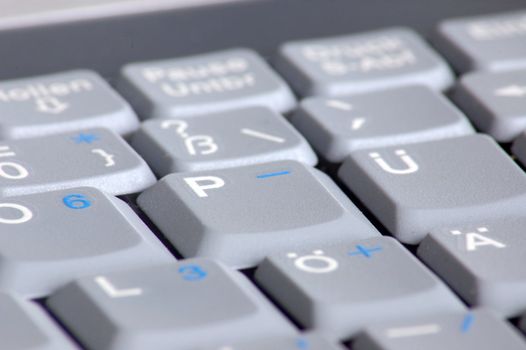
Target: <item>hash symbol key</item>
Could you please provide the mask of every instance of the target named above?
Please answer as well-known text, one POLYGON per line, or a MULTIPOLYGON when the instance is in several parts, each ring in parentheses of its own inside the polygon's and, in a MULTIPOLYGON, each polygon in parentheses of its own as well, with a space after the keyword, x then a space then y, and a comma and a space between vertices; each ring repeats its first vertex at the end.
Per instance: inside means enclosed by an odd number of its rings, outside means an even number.
POLYGON ((242 167, 168 175, 139 196, 138 203, 141 208, 185 257, 203 256, 215 258, 236 267, 254 266, 270 253, 293 247, 306 246, 323 242, 344 242, 350 240, 375 236, 379 234, 339 188, 326 175, 315 169, 294 161, 282 161, 242 167))
POLYGON ((177 119, 157 119, 145 121, 132 140, 132 146, 139 152, 158 175, 163 176, 171 172, 195 171, 246 165, 287 159, 301 161, 312 166, 317 163, 317 157, 303 137, 286 121, 284 117, 269 109, 260 107, 242 109, 200 116, 195 118, 177 119))
POLYGON ((248 49, 232 49, 224 51, 168 60, 131 64, 124 67, 118 85, 119 92, 126 96, 143 119, 191 116, 252 106, 264 106, 282 113, 290 111, 296 104, 295 98, 287 85, 266 63, 257 53, 248 49))
POLYGON ((155 177, 147 165, 127 143, 119 136, 105 129, 88 129, 80 131, 25 139, 0 142, 0 196, 12 196, 82 186, 95 187, 108 193, 118 195, 138 192, 155 183, 155 177))

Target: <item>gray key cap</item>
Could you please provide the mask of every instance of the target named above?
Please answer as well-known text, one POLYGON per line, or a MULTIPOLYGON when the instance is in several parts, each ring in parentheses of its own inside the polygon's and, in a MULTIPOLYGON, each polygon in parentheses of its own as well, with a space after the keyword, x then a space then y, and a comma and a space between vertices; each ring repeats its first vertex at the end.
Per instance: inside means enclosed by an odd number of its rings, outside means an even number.
POLYGON ((446 57, 459 72, 465 72, 475 70, 485 70, 500 71, 509 69, 526 68, 526 11, 516 11, 511 13, 454 19, 445 21, 439 26, 435 44, 446 57))
POLYGON ((526 177, 523 172, 499 146, 489 136, 474 135, 395 147, 377 148, 366 151, 354 151, 345 161, 339 171, 339 176, 349 189, 354 192, 391 233, 404 243, 416 244, 423 239, 430 230, 447 226, 467 224, 484 220, 494 220, 511 217, 523 217, 526 204, 526 177))
POLYGON ((440 281, 394 239, 387 237, 378 237, 335 246, 327 246, 313 250, 291 251, 271 256, 260 265, 255 274, 256 281, 293 316, 296 320, 309 329, 315 329, 340 339, 350 338, 365 326, 379 322, 432 314, 437 312, 463 310, 463 305, 440 281))
POLYGON ((526 227, 526 219, 522 219, 493 222, 481 221, 481 224, 434 231, 424 239, 418 249, 418 254, 421 259, 436 272, 465 300, 471 305, 488 307, 507 317, 518 316, 521 312, 526 311, 526 271, 519 267, 524 265, 526 254, 526 245, 524 239, 524 227, 526 227))
POLYGON ((0 196, 12 196, 80 186, 96 187, 108 193, 118 195, 139 192, 153 184, 156 180, 153 174, 147 165, 125 141, 117 135, 105 129, 88 129, 82 131, 18 140, 0 142, 0 196))
POLYGON ((380 325, 371 327, 357 338, 353 345, 353 350, 442 350, 446 349, 451 350, 493 350, 497 349, 516 350, 526 350, 526 343, 521 335, 505 321, 501 320, 491 313, 484 310, 477 310, 472 312, 458 313, 438 314, 432 317, 417 319, 413 321, 392 322, 388 325, 380 325))
POLYGON ((71 350, 78 349, 57 326, 52 321, 39 306, 30 301, 23 300, 13 296, 4 293, 0 293, 0 336, 2 349, 11 350, 71 350))
POLYGON ((48 306, 84 345, 91 349, 111 350, 160 349, 186 349, 202 346, 212 346, 219 343, 243 341, 258 337, 282 336, 295 334, 295 329, 246 278, 236 271, 231 271, 212 261, 194 259, 167 265, 82 279, 65 287, 48 299, 48 306))
POLYGON ((138 197, 138 204, 181 253, 187 257, 201 256, 212 257, 236 267, 248 267, 256 265, 268 254, 272 252, 330 242, 334 243, 375 236, 379 234, 375 229, 327 175, 295 161, 283 161, 243 167, 191 173, 170 174, 138 197))
POLYGON ((455 101, 465 112, 478 129, 493 136, 498 142, 510 142, 522 131, 526 129, 526 70, 493 73, 485 72, 473 73, 463 76, 454 91, 453 97, 455 101))
POLYGON ((453 83, 453 76, 447 64, 413 31, 403 28, 390 28, 367 33, 286 43, 281 49, 275 66, 287 79, 298 93, 303 96, 319 95, 330 96, 339 96, 347 94, 417 84, 425 85, 437 90, 447 89, 453 83))
POLYGON ((278 112, 287 112, 296 106, 295 98, 286 84, 264 61, 257 53, 248 49, 233 49, 224 51, 168 60, 131 64, 124 67, 118 85, 119 90, 127 97, 142 118, 162 118, 190 116, 234 109, 251 106, 266 106, 278 112))
POLYGON ((317 157, 303 137, 280 115, 267 108, 252 107, 249 108, 200 116, 196 118, 176 119, 155 119, 144 122, 140 130, 134 135, 131 144, 144 158, 156 173, 162 176, 173 172, 206 170, 239 166, 282 160, 297 160, 313 166, 317 164, 317 157))
POLYGON ((148 228, 128 206, 121 200, 103 193, 93 188, 88 187, 0 199, 0 279, 0 289, 14 292, 29 297, 38 297, 46 295, 79 276, 162 263, 174 261, 174 259, 148 228))
POLYGON ((276 350, 343 350, 345 349, 341 346, 329 341, 323 337, 317 334, 305 334, 305 335, 282 337, 268 337, 263 339, 259 339, 241 343, 237 343, 220 346, 205 348, 199 348, 199 350, 267 350, 271 349, 276 350))
POLYGON ((119 134, 129 134, 138 128, 139 122, 137 117, 129 105, 99 76, 95 72, 79 70, 16 80, 0 82, 0 114, 2 118, 0 122, 0 139, 14 139, 41 136, 56 133, 72 131, 95 127, 103 127, 108 128, 119 134))
POLYGON ((473 133, 473 129, 463 114, 450 102, 440 94, 422 86, 410 86, 338 98, 312 97, 301 102, 300 107, 292 117, 291 122, 309 141, 318 152, 326 159, 334 163, 341 162, 352 151, 374 147, 378 147, 426 141, 473 133))

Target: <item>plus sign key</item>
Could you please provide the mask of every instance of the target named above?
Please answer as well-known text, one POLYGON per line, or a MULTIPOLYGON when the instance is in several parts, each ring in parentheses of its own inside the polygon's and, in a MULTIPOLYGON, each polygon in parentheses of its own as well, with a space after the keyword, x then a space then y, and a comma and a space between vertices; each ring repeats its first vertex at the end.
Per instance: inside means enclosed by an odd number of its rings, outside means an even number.
POLYGON ((20 195, 81 186, 95 187, 110 194, 120 195, 138 192, 155 183, 155 177, 147 165, 121 137, 106 129, 88 129, 82 131, 0 142, 0 196, 7 196, 20 195))
POLYGON ((119 134, 127 135, 139 127, 138 118, 125 100, 121 97, 95 72, 82 70, 77 70, 47 75, 0 82, 0 139, 14 139, 32 137, 97 127, 104 127, 110 129, 119 134))
POLYGON ((517 316, 522 312, 526 311, 526 272, 522 267, 526 262, 526 246, 524 242, 524 227, 526 227, 526 220, 522 218, 515 220, 508 220, 482 223, 478 225, 464 226, 447 229, 435 230, 423 240, 418 249, 418 254, 422 260, 446 281, 465 300, 471 305, 490 308, 507 317, 517 316))
POLYGON ((256 52, 248 49, 233 49, 188 57, 149 62, 131 64, 124 67, 118 85, 119 91, 130 100, 142 118, 165 118, 197 115, 252 106, 264 106, 283 113, 291 110, 296 104, 295 98, 287 85, 256 52))
POLYGON ((138 204, 150 218, 185 257, 202 256, 212 257, 236 267, 247 267, 254 266, 270 253, 286 249, 304 247, 330 242, 337 243, 380 235, 376 230, 330 178, 319 171, 295 161, 281 161, 234 168, 168 175, 138 197, 138 204))
POLYGON ((312 250, 292 250, 271 256, 265 259, 256 271, 255 277, 257 282, 302 325, 308 329, 318 330, 340 339, 348 339, 367 326, 379 322, 429 315, 438 312, 463 310, 463 305, 446 286, 405 249, 400 243, 390 237, 379 237, 336 246, 325 246, 312 250))

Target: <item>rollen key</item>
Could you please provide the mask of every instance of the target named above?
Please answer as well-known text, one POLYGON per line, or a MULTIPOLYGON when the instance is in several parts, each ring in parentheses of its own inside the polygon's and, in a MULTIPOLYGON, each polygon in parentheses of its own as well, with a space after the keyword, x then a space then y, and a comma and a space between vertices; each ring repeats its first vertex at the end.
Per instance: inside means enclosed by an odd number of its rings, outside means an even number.
POLYGON ((464 226, 452 226, 448 229, 433 230, 422 242, 418 248, 418 256, 432 269, 439 275, 465 300, 471 305, 488 308, 506 317, 516 317, 526 310, 526 272, 521 267, 526 261, 526 245, 523 238, 526 221, 523 217, 513 220, 493 221, 483 220, 476 224, 464 226))
POLYGON ((268 256, 255 272, 256 282, 304 327, 325 333, 332 338, 349 339, 365 327, 380 322, 429 315, 439 312, 464 310, 464 306, 446 286, 397 241, 389 237, 377 237, 345 244, 320 246, 312 250, 292 250, 268 256))
POLYGON ((433 43, 455 68, 460 74, 469 71, 501 71, 513 69, 526 68, 526 10, 512 12, 446 20, 437 27, 437 34, 433 39, 433 43))
POLYGON ((474 133, 473 128, 463 113, 441 94, 423 86, 407 86, 337 98, 313 97, 303 100, 291 119, 292 124, 303 134, 317 151, 327 160, 333 163, 340 163, 351 152, 356 150, 442 139, 474 133))
POLYGON ((191 259, 171 264, 83 278, 64 287, 47 300, 47 306, 86 348, 101 350, 141 350, 145 349, 176 350, 213 346, 224 343, 244 342, 253 339, 296 335, 296 330, 255 287, 245 276, 218 263, 204 259, 191 259))
POLYGON ((119 199, 92 188, 85 187, 0 199, 0 281, 0 289, 33 298, 47 295, 56 289, 80 276, 171 262, 174 258, 126 203, 119 199))
POLYGON ((214 113, 192 118, 164 119, 156 119, 145 121, 138 132, 132 137, 131 144, 148 163, 159 177, 173 172, 196 171, 240 166, 282 160, 296 160, 312 166, 316 165, 317 157, 301 134, 292 127, 283 116, 267 108, 261 107, 251 107, 231 111, 214 113))
POLYGON ((76 70, 6 81, 0 81, 0 114, 2 118, 0 122, 0 140, 36 137, 97 127, 104 127, 122 135, 127 135, 139 128, 139 120, 128 103, 109 86, 97 73, 87 70, 76 70))
POLYGON ((168 175, 138 197, 138 205, 184 257, 211 257, 240 268, 255 266, 268 254, 286 249, 304 247, 329 242, 339 243, 357 239, 378 236, 378 232, 329 177, 318 170, 294 161, 281 161, 241 167, 168 175))
POLYGON ((254 106, 264 106, 281 113, 286 113, 295 107, 296 101, 289 87, 255 51, 248 49, 232 49, 222 51, 166 60, 128 64, 122 69, 120 78, 117 82, 117 88, 132 104, 142 119, 191 116, 254 106))
POLYGON ((106 129, 87 129, 80 131, 25 139, 0 142, 0 196, 13 196, 81 186, 95 187, 110 194, 119 195, 139 192, 155 183, 156 179, 146 163, 121 137, 106 129))
POLYGON ((352 152, 339 170, 338 176, 345 184, 371 211, 391 233, 404 243, 415 244, 421 241, 431 230, 489 220, 494 220, 523 217, 523 209, 526 204, 526 175, 500 147, 494 140, 484 135, 477 134, 441 140, 352 152))
POLYGON ((506 321, 501 319, 489 311, 482 309, 477 309, 472 311, 451 313, 447 312, 440 312, 432 316, 403 321, 395 321, 388 323, 376 325, 369 327, 356 338, 353 344, 353 350, 441 350, 445 349, 452 350, 464 350, 468 349, 487 350, 503 349, 510 350, 526 350, 524 339, 517 330, 506 321))

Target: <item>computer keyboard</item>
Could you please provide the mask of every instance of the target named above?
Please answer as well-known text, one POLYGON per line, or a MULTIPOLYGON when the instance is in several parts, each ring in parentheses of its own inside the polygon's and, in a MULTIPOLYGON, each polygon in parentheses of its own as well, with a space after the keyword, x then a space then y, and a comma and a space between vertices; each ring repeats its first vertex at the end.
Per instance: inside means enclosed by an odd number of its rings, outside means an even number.
MULTIPOLYGON (((199 54, 167 56, 121 64, 120 74, 64 63, 62 70, 39 69, 39 74, 23 74, 0 81, 0 350, 140 350, 144 349, 211 350, 440 350, 526 350, 526 214, 526 7, 521 10, 437 22, 435 35, 428 38, 409 26, 378 27, 371 31, 284 40, 271 56, 242 45, 218 47, 199 54)), ((47 7, 40 4, 31 11, 5 12, 0 32, 18 22, 17 30, 32 21, 58 20, 56 7, 68 12, 63 1, 47 7)), ((124 17, 108 12, 99 18, 122 20, 145 4, 129 0, 105 4, 124 17)), ((78 2, 67 22, 85 21, 98 12, 82 13, 87 3, 78 2)), ((173 6, 173 0, 156 0, 155 11, 173 6)))

